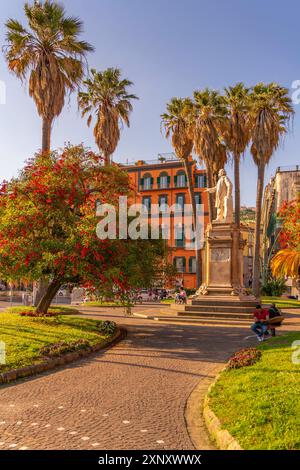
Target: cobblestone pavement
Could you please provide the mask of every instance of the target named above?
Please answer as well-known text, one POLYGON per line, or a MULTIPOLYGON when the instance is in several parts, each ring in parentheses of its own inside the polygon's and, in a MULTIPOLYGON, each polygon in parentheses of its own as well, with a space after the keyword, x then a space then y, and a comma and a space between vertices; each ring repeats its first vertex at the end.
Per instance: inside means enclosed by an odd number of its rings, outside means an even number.
MULTIPOLYGON (((138 318, 125 318, 121 309, 85 308, 84 314, 95 318, 115 320, 128 329, 128 337, 115 347, 99 353, 56 371, 0 388, 0 449, 174 449, 181 450, 194 448, 187 432, 184 416, 186 402, 193 389, 202 379, 215 376, 233 351, 252 342, 244 337, 249 333, 242 329, 215 328, 196 325, 158 323, 138 318)), ((155 306, 140 306, 135 310, 146 311, 161 307, 155 306)))

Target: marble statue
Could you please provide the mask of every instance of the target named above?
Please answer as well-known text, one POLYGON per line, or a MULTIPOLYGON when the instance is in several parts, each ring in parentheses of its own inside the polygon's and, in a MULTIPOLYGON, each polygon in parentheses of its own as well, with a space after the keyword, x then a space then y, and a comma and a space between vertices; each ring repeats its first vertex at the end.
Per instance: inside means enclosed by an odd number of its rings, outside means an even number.
POLYGON ((225 223, 233 223, 233 206, 232 187, 232 183, 228 177, 225 170, 221 169, 218 174, 219 178, 215 187, 211 188, 207 188, 206 191, 210 193, 216 193, 215 204, 216 209, 217 207, 217 216, 214 222, 225 223))

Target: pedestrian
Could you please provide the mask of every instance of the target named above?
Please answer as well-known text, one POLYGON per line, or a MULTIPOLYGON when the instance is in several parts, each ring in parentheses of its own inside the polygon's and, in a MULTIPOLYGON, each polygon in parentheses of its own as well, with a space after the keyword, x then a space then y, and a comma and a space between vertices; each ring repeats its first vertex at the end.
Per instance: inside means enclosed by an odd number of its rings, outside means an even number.
POLYGON ((187 302, 187 296, 186 292, 182 286, 180 289, 180 294, 179 292, 180 299, 183 304, 186 304, 187 302))

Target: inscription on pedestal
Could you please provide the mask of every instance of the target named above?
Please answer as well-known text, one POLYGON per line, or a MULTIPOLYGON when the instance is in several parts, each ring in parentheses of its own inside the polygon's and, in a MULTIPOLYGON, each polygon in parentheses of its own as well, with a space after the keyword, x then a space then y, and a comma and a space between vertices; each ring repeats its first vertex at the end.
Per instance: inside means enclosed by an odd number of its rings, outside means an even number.
POLYGON ((218 249, 213 249, 211 252, 211 262, 226 262, 230 261, 230 248, 220 248, 218 249))

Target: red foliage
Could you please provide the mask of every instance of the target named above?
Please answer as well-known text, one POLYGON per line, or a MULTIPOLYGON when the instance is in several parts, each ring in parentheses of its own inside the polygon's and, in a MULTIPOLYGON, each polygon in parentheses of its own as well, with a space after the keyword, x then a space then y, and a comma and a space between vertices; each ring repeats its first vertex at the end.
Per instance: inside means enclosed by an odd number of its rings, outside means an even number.
POLYGON ((300 249, 300 196, 299 198, 290 202, 285 202, 281 208, 278 215, 283 221, 282 227, 279 236, 279 240, 280 248, 283 249, 289 248, 292 249, 300 249))
POLYGON ((19 178, 1 184, 0 207, 0 276, 5 279, 24 279, 35 280, 46 274, 52 277, 60 277, 63 282, 71 282, 75 278, 83 283, 96 287, 111 287, 114 282, 121 289, 128 288, 127 282, 119 276, 119 269, 127 255, 125 243, 117 240, 99 240, 96 235, 97 218, 95 208, 97 200, 108 201, 112 204, 117 204, 119 196, 128 194, 129 188, 128 175, 116 166, 105 167, 101 165, 101 158, 80 146, 66 148, 63 153, 39 154, 28 161, 19 178))
POLYGON ((235 353, 230 359, 227 366, 227 369, 235 369, 255 364, 261 357, 261 351, 255 348, 245 348, 235 353))

